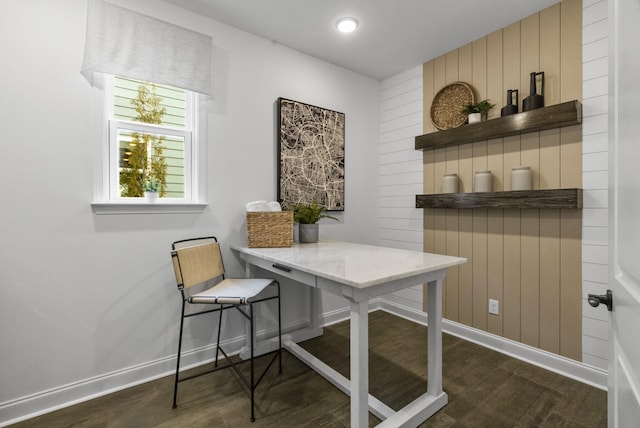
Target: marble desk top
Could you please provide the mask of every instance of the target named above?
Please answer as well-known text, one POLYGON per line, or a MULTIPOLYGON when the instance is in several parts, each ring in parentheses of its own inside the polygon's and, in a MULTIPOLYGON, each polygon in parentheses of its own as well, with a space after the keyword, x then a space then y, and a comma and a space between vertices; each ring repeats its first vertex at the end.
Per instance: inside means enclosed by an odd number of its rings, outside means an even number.
POLYGON ((282 265, 358 288, 364 288, 399 279, 407 278, 421 274, 435 271, 467 262, 466 258, 457 257, 377 246, 366 245, 339 241, 321 241, 317 243, 294 243, 292 247, 278 248, 250 248, 246 245, 231 245, 232 250, 282 265))

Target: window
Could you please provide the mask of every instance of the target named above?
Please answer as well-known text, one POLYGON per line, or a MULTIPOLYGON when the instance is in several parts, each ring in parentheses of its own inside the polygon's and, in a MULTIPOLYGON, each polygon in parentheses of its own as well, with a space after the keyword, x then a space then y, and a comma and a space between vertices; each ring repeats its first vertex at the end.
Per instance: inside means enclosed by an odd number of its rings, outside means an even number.
POLYGON ((158 189, 160 199, 192 201, 194 188, 193 168, 195 108, 195 94, 181 88, 113 76, 109 85, 112 90, 109 99, 109 200, 113 200, 144 197, 145 186, 154 185, 158 189))
POLYGON ((202 149, 198 144, 198 111, 198 94, 181 88, 115 76, 104 76, 105 122, 106 130, 103 154, 102 176, 98 178, 101 183, 92 206, 97 214, 165 212, 201 212, 206 205, 202 200, 203 190, 200 163, 204 157, 202 149), (149 204, 144 192, 146 184, 157 184, 158 196, 154 204, 149 204))
POLYGON ((205 117, 204 104, 197 101, 212 94, 212 70, 211 65, 213 45, 211 36, 147 16, 143 13, 116 6, 101 0, 88 0, 87 22, 84 55, 80 71, 91 85, 102 90, 96 99, 107 100, 96 107, 105 113, 95 115, 95 129, 104 143, 99 158, 100 171, 96 176, 93 207, 95 213, 201 212, 207 204, 203 202, 205 178, 206 144, 198 144, 198 135, 206 136, 206 121, 197 121, 199 115, 205 117), (162 194, 155 204, 147 203, 141 193, 147 185, 156 184, 162 194))

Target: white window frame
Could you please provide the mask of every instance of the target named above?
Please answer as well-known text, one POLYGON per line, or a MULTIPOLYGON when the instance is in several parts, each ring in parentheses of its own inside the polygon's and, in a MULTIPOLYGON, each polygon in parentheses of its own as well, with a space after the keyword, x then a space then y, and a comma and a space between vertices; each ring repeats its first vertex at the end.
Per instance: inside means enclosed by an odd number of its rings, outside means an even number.
POLYGON ((187 122, 184 129, 113 119, 113 76, 103 75, 102 104, 99 109, 102 113, 102 149, 101 164, 97 169, 100 173, 96 180, 92 208, 96 214, 133 214, 156 213, 200 213, 208 206, 204 200, 205 188, 204 168, 199 167, 205 158, 204 144, 200 144, 200 139, 207 133, 198 117, 203 114, 199 100, 203 96, 187 90, 186 109, 187 122), (119 150, 117 135, 119 129, 183 137, 185 142, 184 160, 185 187, 184 198, 159 198, 155 203, 150 203, 144 198, 121 197, 119 190, 119 150))

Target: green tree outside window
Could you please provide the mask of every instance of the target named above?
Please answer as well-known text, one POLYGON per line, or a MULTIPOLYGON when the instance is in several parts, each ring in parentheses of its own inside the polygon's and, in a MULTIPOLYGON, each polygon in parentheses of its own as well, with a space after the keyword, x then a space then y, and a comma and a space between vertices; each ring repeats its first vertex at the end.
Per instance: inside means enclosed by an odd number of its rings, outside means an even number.
MULTIPOLYGON (((142 197, 146 188, 157 188, 160 198, 166 194, 167 164, 163 153, 164 147, 164 137, 156 134, 132 132, 128 150, 123 153, 122 166, 119 176, 119 181, 122 197, 142 197)), ((161 105, 162 99, 156 92, 156 85, 152 83, 139 85, 136 99, 131 100, 137 114, 132 120, 144 123, 155 124, 162 124, 162 119, 167 109, 161 105)))

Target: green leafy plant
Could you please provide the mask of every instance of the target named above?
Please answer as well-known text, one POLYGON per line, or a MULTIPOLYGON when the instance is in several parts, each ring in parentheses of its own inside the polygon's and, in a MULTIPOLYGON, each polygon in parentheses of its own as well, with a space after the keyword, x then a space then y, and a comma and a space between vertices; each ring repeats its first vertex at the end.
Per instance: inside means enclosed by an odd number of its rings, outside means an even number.
POLYGON ((315 201, 310 204, 298 203, 300 204, 294 204, 289 207, 294 213, 294 221, 295 221, 301 224, 314 224, 318 222, 321 218, 329 218, 338 221, 337 218, 329 215, 323 214, 326 210, 326 208, 320 205, 315 201))
POLYGON ((142 183, 142 188, 144 192, 159 192, 161 186, 161 182, 159 180, 155 179, 147 179, 142 183))
POLYGON ((495 104, 492 104, 486 99, 474 104, 467 104, 462 108, 461 112, 465 114, 480 113, 485 113, 495 106, 495 104))

